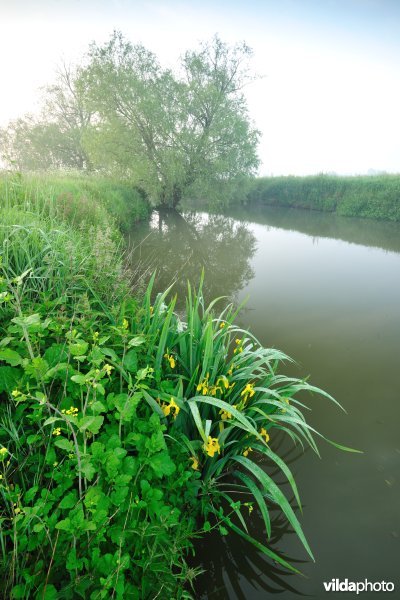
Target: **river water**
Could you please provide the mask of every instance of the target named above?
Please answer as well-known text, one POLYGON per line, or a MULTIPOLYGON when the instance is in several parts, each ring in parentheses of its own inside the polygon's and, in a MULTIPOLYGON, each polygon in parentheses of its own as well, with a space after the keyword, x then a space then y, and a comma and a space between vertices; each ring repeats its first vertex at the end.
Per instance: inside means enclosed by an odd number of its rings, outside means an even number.
MULTIPOLYGON (((308 559, 301 545, 277 513, 272 548, 285 556, 304 573, 305 578, 289 574, 267 561, 257 552, 232 534, 224 538, 207 538, 204 546, 198 548, 197 560, 201 560, 206 573, 198 579, 196 595, 204 599, 260 600, 275 592, 286 600, 303 595, 317 599, 325 596, 323 583, 334 579, 356 581, 392 581, 400 589, 400 224, 340 217, 324 213, 264 207, 245 207, 222 215, 197 212, 154 214, 149 223, 138 226, 131 234, 136 248, 132 262, 147 270, 158 269, 158 285, 162 290, 173 281, 182 301, 187 279, 194 283, 198 280, 201 267, 205 268, 205 292, 208 299, 224 294, 237 304, 248 298, 239 321, 252 331, 264 346, 280 348, 299 363, 285 370, 299 377, 310 375, 310 381, 333 395, 346 409, 347 415, 323 398, 311 397, 308 402, 312 410, 308 421, 331 440, 362 450, 363 454, 343 453, 322 440, 319 444, 321 459, 309 450, 303 453, 278 439, 274 449, 285 455, 295 476, 303 504, 303 515, 298 516, 316 559, 315 564, 308 559)), ((375 593, 363 593, 362 598, 377 597, 375 593)))

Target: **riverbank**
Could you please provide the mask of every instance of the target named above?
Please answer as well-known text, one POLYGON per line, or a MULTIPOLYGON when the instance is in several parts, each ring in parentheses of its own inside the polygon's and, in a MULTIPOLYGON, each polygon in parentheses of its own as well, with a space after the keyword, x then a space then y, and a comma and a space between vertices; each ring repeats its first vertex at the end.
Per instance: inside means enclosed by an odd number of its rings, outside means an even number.
POLYGON ((236 311, 225 303, 217 314, 214 301, 207 307, 203 297, 203 276, 196 290, 188 285, 184 312, 175 313, 176 301, 169 289, 155 294, 153 275, 145 292, 134 293, 124 262, 124 243, 121 231, 130 214, 147 215, 145 200, 123 195, 118 185, 104 180, 47 177, 43 179, 12 175, 1 181, 0 270, 0 490, 3 502, 0 517, 0 560, 5 598, 51 599, 63 596, 132 598, 136 600, 187 598, 199 569, 186 563, 196 538, 212 530, 223 536, 236 534, 287 570, 298 571, 270 547, 272 532, 270 509, 281 512, 311 558, 312 553, 293 507, 275 479, 277 469, 284 475, 297 506, 301 506, 295 480, 286 462, 270 447, 278 433, 318 450, 301 410, 305 391, 328 395, 304 381, 283 376, 279 367, 288 359, 280 350, 263 348, 252 334, 236 325, 236 311), (263 522, 261 537, 251 529, 250 514, 256 507, 263 522), (258 465, 263 458, 266 471, 258 465))
POLYGON ((247 197, 247 202, 278 206, 333 212, 343 216, 351 216, 396 221, 400 221, 400 175, 359 176, 349 177, 324 175, 301 177, 290 176, 284 177, 266 177, 254 179, 247 197))
POLYGON ((92 178, 4 175, 0 180, 0 400, 0 492, 2 503, 0 524, 2 588, 1 598, 56 598, 60 592, 67 597, 112 594, 117 598, 149 598, 156 588, 162 597, 181 598, 197 572, 185 564, 196 526, 196 476, 187 459, 187 454, 165 438, 162 418, 141 401, 152 372, 152 359, 139 351, 144 338, 134 335, 145 312, 133 295, 123 260, 124 244, 121 229, 148 214, 148 205, 136 191, 123 184, 92 178))

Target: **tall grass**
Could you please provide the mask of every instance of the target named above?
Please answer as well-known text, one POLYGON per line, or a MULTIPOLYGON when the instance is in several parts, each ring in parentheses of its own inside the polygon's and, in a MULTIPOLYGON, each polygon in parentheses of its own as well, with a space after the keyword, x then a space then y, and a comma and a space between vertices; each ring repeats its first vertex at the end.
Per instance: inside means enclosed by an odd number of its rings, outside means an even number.
POLYGON ((127 290, 128 284, 123 282, 123 240, 120 230, 129 227, 130 223, 147 214, 147 204, 139 194, 124 184, 119 184, 108 180, 67 175, 42 176, 34 175, 23 176, 17 173, 0 176, 0 254, 5 268, 16 277, 30 269, 25 297, 32 299, 45 292, 52 297, 77 296, 90 290, 111 302, 127 290))
POLYGON ((294 207, 333 212, 345 216, 353 216, 400 221, 400 175, 364 176, 347 177, 324 175, 300 177, 291 176, 285 177, 267 177, 255 179, 247 198, 248 202, 261 202, 269 205, 294 207))
POLYGON ((0 178, 0 208, 19 208, 33 212, 38 216, 47 217, 68 223, 73 226, 77 227, 104 226, 111 223, 121 230, 127 229, 135 222, 146 217, 149 213, 149 207, 141 192, 126 183, 94 176, 90 177, 81 174, 23 175, 17 173, 4 173, 0 178))

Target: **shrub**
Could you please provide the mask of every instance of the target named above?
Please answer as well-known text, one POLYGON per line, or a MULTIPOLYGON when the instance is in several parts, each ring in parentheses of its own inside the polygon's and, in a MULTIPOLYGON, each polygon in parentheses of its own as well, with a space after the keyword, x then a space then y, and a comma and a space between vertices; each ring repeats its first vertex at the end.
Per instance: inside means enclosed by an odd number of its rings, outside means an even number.
POLYGON ((4 598, 124 598, 140 599, 153 598, 156 589, 160 598, 189 598, 183 587, 196 573, 186 565, 185 555, 190 548, 195 525, 198 474, 187 464, 186 451, 165 437, 165 419, 150 411, 143 397, 153 378, 153 368, 146 364, 142 338, 131 334, 128 321, 122 317, 113 325, 106 316, 90 312, 90 305, 71 322, 62 309, 49 314, 43 305, 34 314, 21 312, 25 281, 24 277, 3 283, 2 298, 9 306, 9 319, 2 322, 0 334, 0 492, 2 499, 0 514, 0 560, 4 598))

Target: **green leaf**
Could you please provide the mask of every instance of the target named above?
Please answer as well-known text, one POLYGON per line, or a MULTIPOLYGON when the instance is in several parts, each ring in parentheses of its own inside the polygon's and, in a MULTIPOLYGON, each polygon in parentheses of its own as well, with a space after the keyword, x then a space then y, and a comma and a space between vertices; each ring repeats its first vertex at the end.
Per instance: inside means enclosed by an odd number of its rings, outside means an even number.
POLYGON ((135 336, 135 337, 131 339, 128 343, 128 346, 132 347, 136 347, 143 344, 145 342, 145 338, 142 336, 135 336))
POLYGON ((28 436, 27 435, 26 441, 28 445, 32 445, 37 442, 41 440, 43 440, 43 436, 38 434, 32 434, 28 436))
POLYGON ((84 476, 88 481, 92 480, 96 472, 96 468, 95 467, 91 461, 91 459, 90 455, 86 455, 82 457, 81 466, 81 471, 84 476))
POLYGON ((54 344, 47 349, 44 354, 44 359, 48 362, 49 367, 53 368, 57 366, 58 364, 67 362, 68 358, 68 354, 66 348, 64 344, 54 344))
POLYGON ((115 396, 114 399, 115 406, 118 411, 117 415, 117 419, 121 419, 123 422, 127 422, 131 421, 136 414, 136 409, 142 397, 142 393, 137 393, 132 396, 128 396, 128 394, 120 394, 115 396))
POLYGON ((229 525, 230 528, 244 539, 249 542, 268 557, 280 564, 294 573, 301 574, 301 572, 291 565, 287 561, 271 550, 266 546, 260 543, 254 538, 242 531, 241 529, 231 522, 229 525))
POLYGON ((235 455, 231 458, 243 466, 255 477, 256 477, 263 487, 265 491, 268 491, 272 496, 275 502, 279 505, 310 556, 314 560, 312 552, 302 530, 298 520, 291 507, 287 499, 273 480, 266 474, 264 470, 255 463, 244 456, 235 455))
POLYGON ((21 364, 22 360, 21 356, 16 352, 8 348, 3 348, 5 349, 0 349, 0 360, 6 362, 12 366, 16 366, 21 364))
POLYGON ((85 355, 87 351, 88 347, 88 343, 83 341, 82 341, 69 345, 69 350, 72 356, 77 357, 79 357, 85 355))
POLYGON ((14 586, 11 591, 11 598, 17 600, 21 599, 26 598, 26 594, 27 588, 25 584, 19 584, 15 586, 14 586))
POLYGON ((106 412, 107 410, 103 403, 102 402, 97 400, 92 404, 91 409, 94 414, 99 414, 103 412, 106 412))
POLYGON ((176 468, 167 451, 164 451, 152 456, 149 462, 150 467, 154 470, 155 474, 160 478, 165 475, 168 476, 175 472, 176 468))
POLYGON ((37 329, 37 327, 41 325, 40 314, 33 314, 26 317, 14 317, 11 321, 23 329, 28 329, 26 330, 31 331, 37 329))
POLYGON ((74 448, 73 442, 62 437, 55 440, 54 445, 59 448, 68 452, 71 452, 74 448))
POLYGON ((43 424, 43 426, 49 425, 54 423, 55 422, 59 420, 64 420, 60 417, 49 417, 48 420, 47 418, 43 424))
POLYGON ((80 419, 78 423, 78 427, 81 432, 87 430, 94 434, 98 433, 102 425, 104 420, 104 416, 86 416, 80 419))
POLYGON ((80 385, 82 385, 86 384, 86 376, 81 374, 79 374, 71 376, 71 380, 80 385))
POLYGON ((19 381, 22 376, 22 373, 20 369, 7 366, 2 366, 0 369, 0 393, 5 391, 10 393, 16 388, 19 381))
POLYGON ((113 349, 107 347, 105 348, 101 348, 101 353, 105 356, 109 357, 110 358, 115 362, 119 362, 119 359, 117 355, 113 349))
POLYGON ((72 508, 76 505, 77 501, 77 492, 74 490, 70 492, 60 501, 59 507, 62 509, 68 509, 72 508))
POLYGON ((138 365, 137 354, 135 350, 132 350, 128 351, 124 359, 123 366, 130 372, 135 373, 137 370, 138 365))
POLYGON ((60 530, 63 531, 72 531, 72 527, 71 520, 68 518, 65 519, 60 521, 55 525, 55 528, 60 530))

